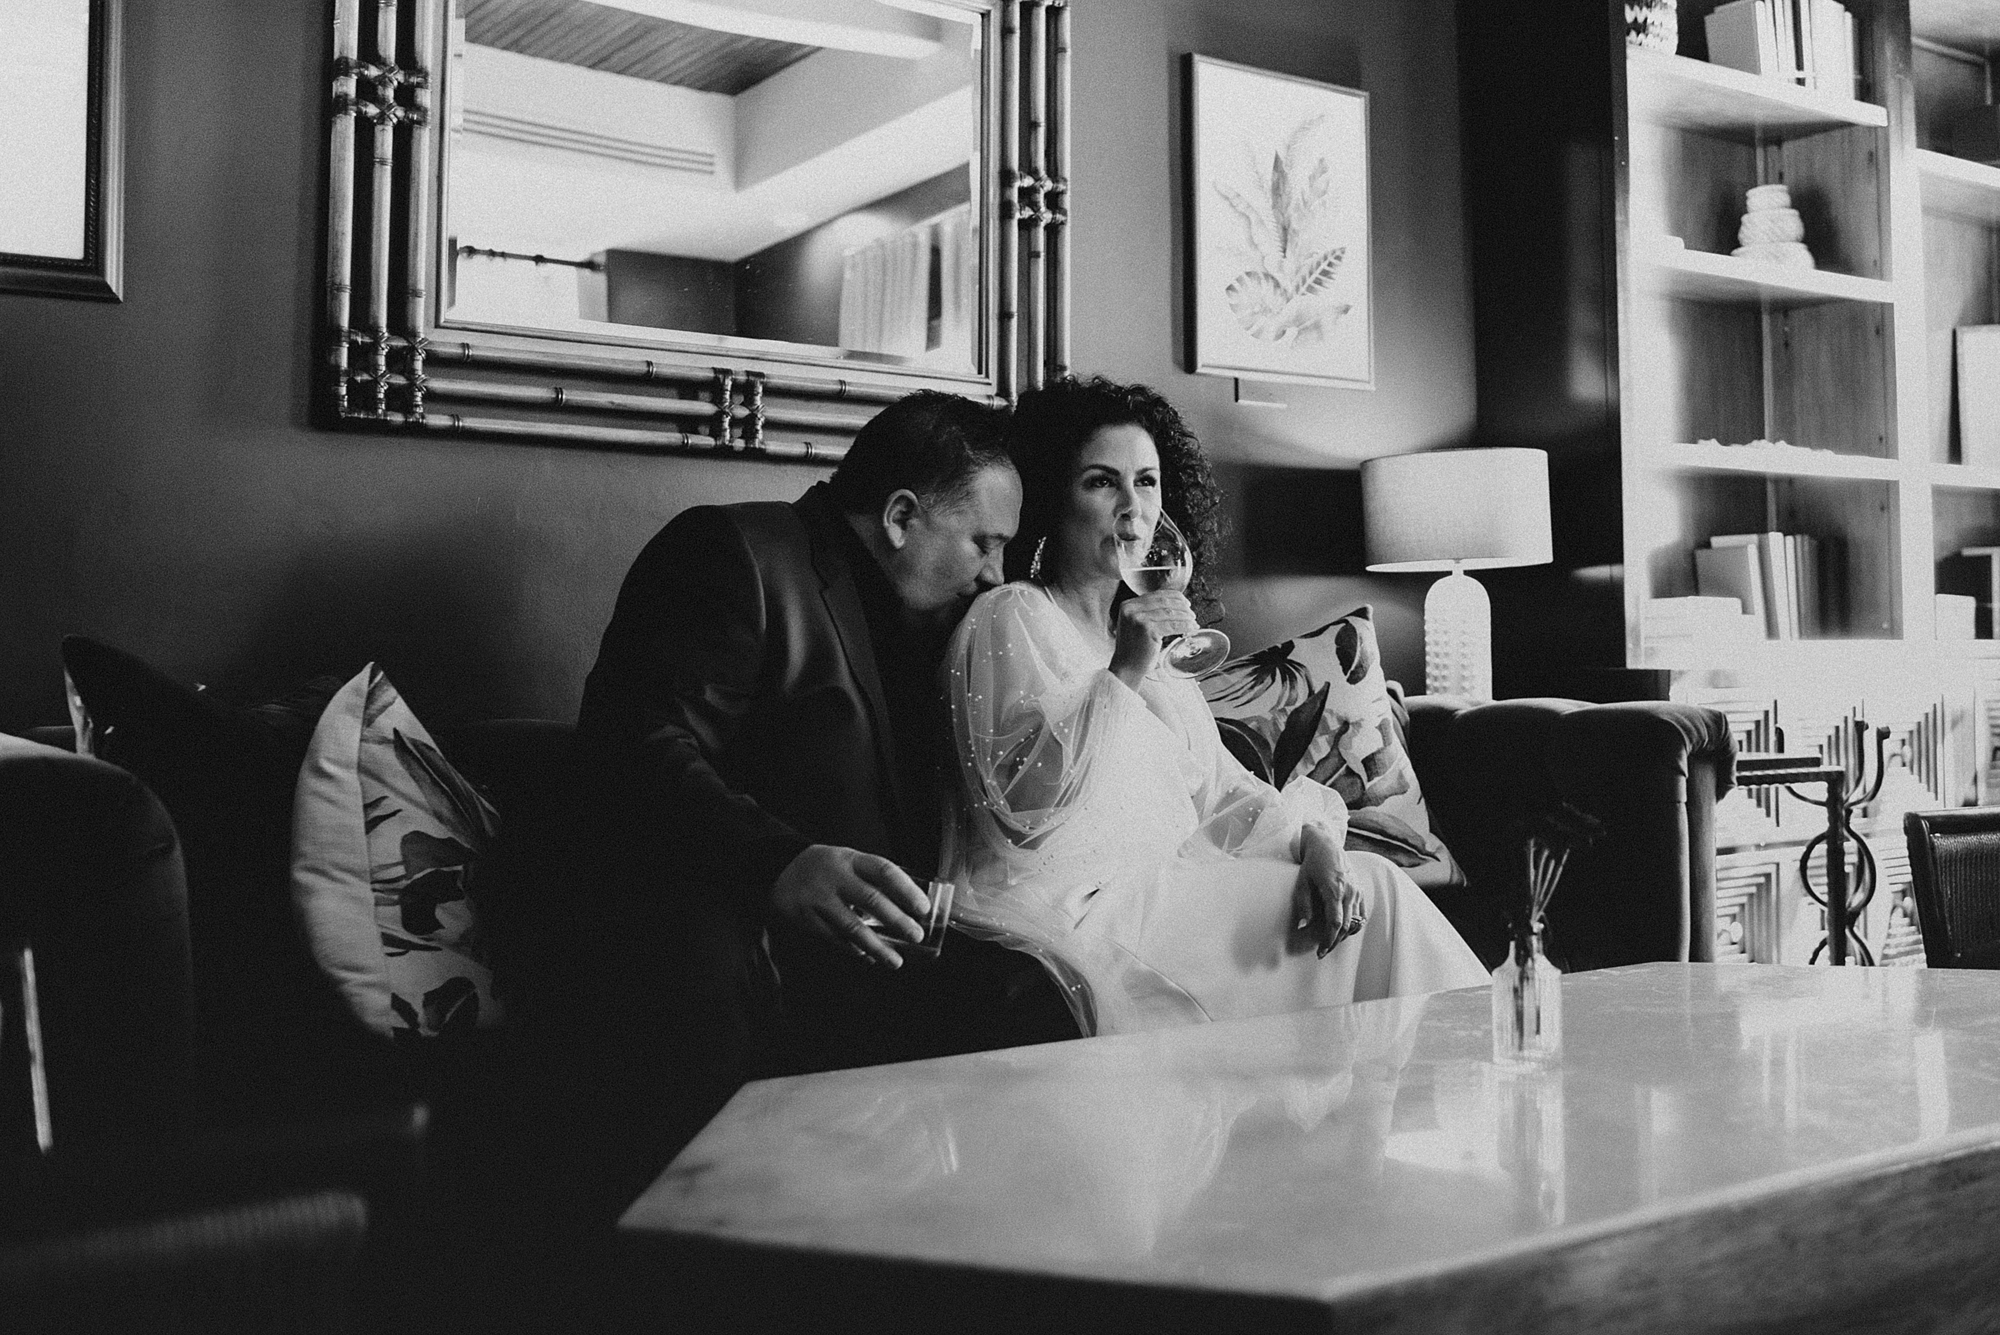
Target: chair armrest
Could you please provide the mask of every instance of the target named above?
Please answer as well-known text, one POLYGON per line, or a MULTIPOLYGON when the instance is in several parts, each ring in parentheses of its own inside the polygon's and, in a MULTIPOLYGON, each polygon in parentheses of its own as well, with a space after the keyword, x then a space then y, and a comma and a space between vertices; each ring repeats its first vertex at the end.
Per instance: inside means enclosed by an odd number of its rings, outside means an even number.
MULTIPOLYGON (((1521 882, 1519 824, 1533 805, 1553 794, 1591 813, 1607 826, 1603 840, 1574 856, 1549 909, 1552 950, 1571 969, 1661 960, 1712 960, 1714 933, 1714 804, 1733 784, 1734 748, 1725 716, 1711 709, 1668 702, 1630 702, 1596 705, 1567 699, 1535 698, 1474 704, 1459 698, 1418 696, 1408 700, 1410 751, 1437 830, 1467 872, 1472 899, 1488 910, 1511 903, 1521 882)), ((1486 956, 1491 943, 1473 942, 1486 956)))

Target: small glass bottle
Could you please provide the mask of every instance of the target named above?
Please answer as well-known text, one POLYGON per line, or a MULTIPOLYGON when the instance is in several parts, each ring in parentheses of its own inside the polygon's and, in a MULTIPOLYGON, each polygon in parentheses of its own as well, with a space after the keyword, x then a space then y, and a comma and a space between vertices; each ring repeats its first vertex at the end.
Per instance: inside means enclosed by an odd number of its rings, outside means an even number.
POLYGON ((1517 921, 1507 958, 1493 974, 1491 994, 1493 1062, 1501 1067, 1528 1068, 1544 1066, 1559 1059, 1562 1045, 1561 975, 1542 950, 1542 922, 1538 919, 1517 921))

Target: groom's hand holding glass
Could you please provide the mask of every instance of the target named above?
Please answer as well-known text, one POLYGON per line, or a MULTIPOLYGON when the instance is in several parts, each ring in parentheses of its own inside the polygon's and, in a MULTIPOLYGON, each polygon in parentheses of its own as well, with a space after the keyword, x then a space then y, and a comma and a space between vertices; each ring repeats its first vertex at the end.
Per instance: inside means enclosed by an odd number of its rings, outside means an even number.
POLYGON ((848 848, 813 844, 788 863, 771 888, 772 909, 796 928, 875 963, 900 969, 904 959, 879 933, 889 933, 913 945, 924 943, 931 906, 929 897, 903 869, 888 858, 848 848))

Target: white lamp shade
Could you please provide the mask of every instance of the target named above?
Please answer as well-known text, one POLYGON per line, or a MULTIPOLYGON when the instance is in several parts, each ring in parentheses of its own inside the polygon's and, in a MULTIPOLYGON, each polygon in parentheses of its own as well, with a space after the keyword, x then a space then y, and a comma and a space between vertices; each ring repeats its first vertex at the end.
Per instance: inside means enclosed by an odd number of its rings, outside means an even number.
POLYGON ((1544 451, 1519 447, 1433 451, 1365 460, 1360 469, 1366 529, 1367 570, 1388 572, 1500 568, 1548 563, 1552 560, 1547 456, 1544 451))

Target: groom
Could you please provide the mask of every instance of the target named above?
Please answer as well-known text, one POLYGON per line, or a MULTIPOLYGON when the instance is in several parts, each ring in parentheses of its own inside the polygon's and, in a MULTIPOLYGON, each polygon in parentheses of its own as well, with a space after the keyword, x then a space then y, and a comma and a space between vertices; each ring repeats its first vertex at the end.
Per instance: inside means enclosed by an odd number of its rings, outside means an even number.
POLYGON ((945 640, 973 596, 1001 581, 1001 551, 1016 529, 1022 489, 1004 447, 1005 412, 928 390, 894 403, 863 427, 835 474, 795 502, 696 507, 677 515, 640 553, 623 586, 584 693, 579 730, 613 778, 628 860, 624 927, 645 944, 638 995, 670 999, 655 1020, 725 1097, 737 1081, 768 1068, 811 1069, 900 1059, 993 1043, 974 1029, 995 1008, 973 1000, 996 989, 1017 990, 1021 957, 956 935, 938 962, 905 964, 884 938, 913 934, 926 906, 920 883, 937 869, 940 794, 957 773, 936 678, 945 640), (759 1059, 775 1011, 780 1050, 759 1059), (889 924, 875 931, 858 922, 865 913, 889 924))

